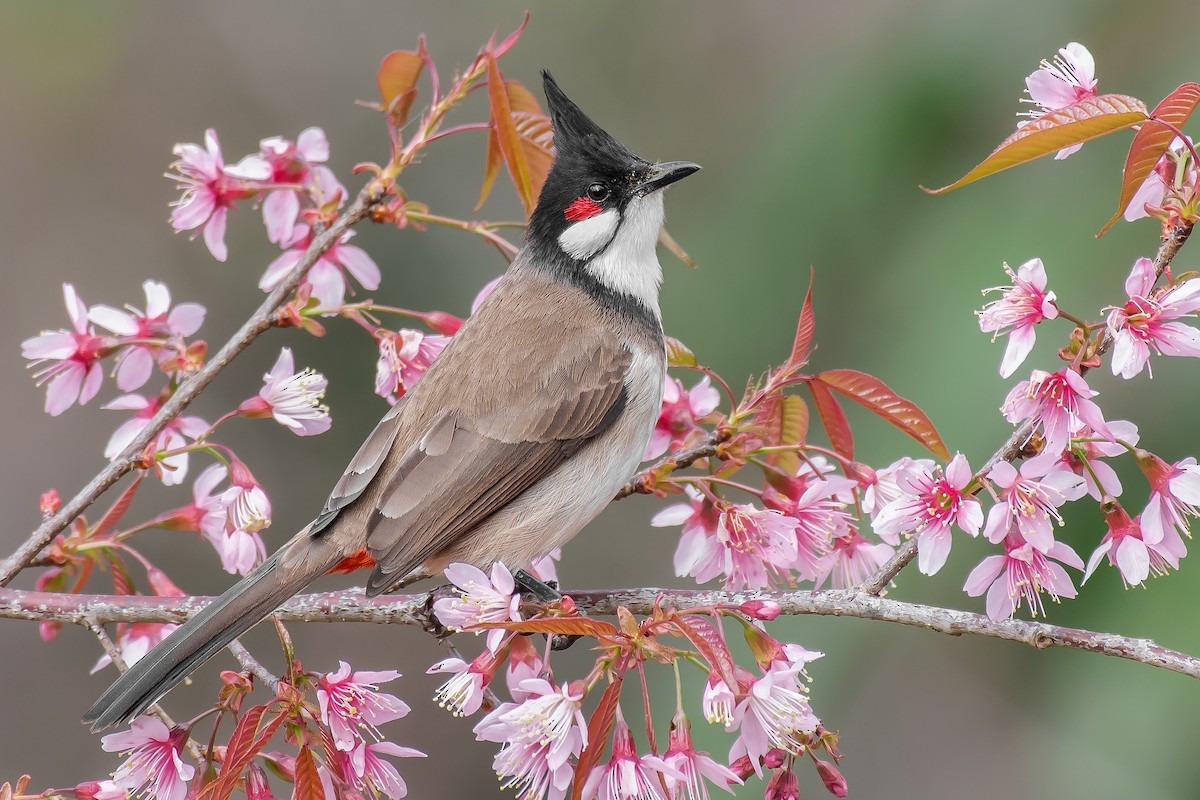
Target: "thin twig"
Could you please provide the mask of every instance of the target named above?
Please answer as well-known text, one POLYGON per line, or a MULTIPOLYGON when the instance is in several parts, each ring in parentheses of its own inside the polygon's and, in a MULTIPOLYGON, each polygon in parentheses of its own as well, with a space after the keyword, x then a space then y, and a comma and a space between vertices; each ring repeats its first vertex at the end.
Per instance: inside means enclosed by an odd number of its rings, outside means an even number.
POLYGON ((672 471, 691 466, 695 461, 717 455, 719 447, 730 438, 730 432, 714 432, 706 441, 701 444, 665 458, 631 478, 617 493, 613 500, 619 500, 636 493, 647 494, 653 493, 654 485, 650 478, 655 475, 664 467, 669 466, 672 471))
MULTIPOLYGON (((878 571, 862 584, 861 589, 869 595, 879 596, 891 582, 917 555, 916 538, 907 541, 878 571)), ((1003 446, 994 452, 974 476, 975 481, 985 475, 1000 461, 1015 461, 1020 457, 1024 446, 1034 432, 1034 422, 1027 420, 1016 429, 1003 446)), ((1161 242, 1154 261, 1156 279, 1160 277, 1192 233, 1191 223, 1174 227, 1161 242)), ((1106 328, 1096 348, 1096 356, 1103 355, 1114 344, 1111 332, 1106 328)), ((1088 368, 1084 367, 1079 372, 1086 373, 1088 368)))
MULTIPOLYGON (((856 617, 913 626, 953 636, 969 634, 1017 642, 1039 649, 1058 647, 1083 650, 1144 663, 1200 679, 1200 659, 1162 646, 1150 640, 1021 620, 993 620, 979 614, 876 597, 863 592, 847 590, 813 592, 809 590, 736 592, 642 588, 623 590, 595 590, 570 593, 578 607, 589 614, 615 614, 618 605, 643 616, 652 613, 656 597, 662 606, 684 610, 720 605, 738 605, 751 600, 772 600, 779 603, 784 614, 856 617)), ((0 617, 36 621, 54 621, 83 625, 117 621, 134 622, 182 622, 214 600, 210 597, 171 597, 72 595, 0 589, 0 617)), ((281 620, 308 622, 360 622, 423 625, 429 594, 365 597, 359 589, 295 596, 275 613, 281 620)))
POLYGON ((260 335, 272 327, 274 313, 300 282, 305 273, 352 226, 366 217, 372 207, 382 198, 383 190, 372 181, 358 195, 354 201, 330 227, 316 236, 303 257, 249 318, 206 365, 182 384, 122 452, 107 465, 57 513, 43 522, 31 536, 10 556, 0 563, 0 586, 5 586, 61 531, 92 504, 104 492, 134 467, 149 444, 228 364, 260 335))
POLYGON ((229 649, 241 665, 244 671, 251 673, 265 685, 274 691, 281 680, 264 667, 239 640, 236 639, 229 644, 229 649))

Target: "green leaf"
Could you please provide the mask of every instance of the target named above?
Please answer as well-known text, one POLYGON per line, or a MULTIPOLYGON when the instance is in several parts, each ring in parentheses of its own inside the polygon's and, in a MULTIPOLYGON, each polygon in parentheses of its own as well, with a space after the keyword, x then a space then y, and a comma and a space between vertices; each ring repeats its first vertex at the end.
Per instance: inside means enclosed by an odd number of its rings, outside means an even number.
POLYGON ((819 373, 816 380, 865 407, 913 438, 943 460, 948 460, 950 456, 946 446, 932 422, 915 404, 897 394, 878 378, 855 370, 837 369, 819 373))
POLYGON ((693 352, 679 340, 670 336, 665 336, 668 367, 694 367, 699 364, 693 352))
POLYGON ((848 421, 842 408, 826 384, 819 379, 807 381, 819 416, 830 440, 831 445, 836 452, 848 459, 852 459, 854 451, 853 435, 848 421))
POLYGON ((1200 83, 1185 83, 1177 88, 1161 101, 1150 115, 1152 119, 1140 127, 1135 135, 1125 162, 1117 211, 1097 235, 1097 239, 1122 217, 1132 199, 1170 145, 1176 135, 1173 129, 1154 120, 1163 120, 1181 130, 1200 101, 1200 83))
POLYGON ((1108 94, 1082 100, 1058 110, 1050 112, 1021 126, 978 165, 957 181, 938 189, 921 188, 929 194, 942 194, 1014 166, 1057 152, 1063 148, 1082 143, 1144 122, 1147 118, 1145 104, 1136 98, 1117 94, 1108 94))

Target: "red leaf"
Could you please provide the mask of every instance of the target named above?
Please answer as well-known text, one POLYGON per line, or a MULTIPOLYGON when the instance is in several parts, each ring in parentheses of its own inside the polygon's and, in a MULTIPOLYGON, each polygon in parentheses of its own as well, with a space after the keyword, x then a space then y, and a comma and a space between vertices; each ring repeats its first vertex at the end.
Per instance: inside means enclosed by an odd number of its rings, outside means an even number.
MULTIPOLYGON (((763 429, 763 434, 768 445, 793 445, 802 443, 807 435, 809 416, 807 405, 800 396, 776 394, 767 398, 756 417, 756 421, 763 429)), ((770 452, 767 457, 768 463, 778 466, 790 474, 795 474, 800 465, 800 458, 796 452, 770 452)))
POLYGON ((734 675, 734 661, 720 632, 712 621, 703 617, 690 615, 688 616, 676 616, 673 621, 680 633, 691 642, 723 681, 731 688, 736 688, 737 684, 734 675))
MULTIPOLYGON (((553 164, 552 128, 549 118, 541 108, 533 94, 517 81, 503 81, 503 88, 507 99, 518 148, 523 156, 530 181, 530 189, 534 204, 553 164)), ((493 125, 489 133, 484 178, 475 211, 481 207, 489 194, 502 163, 509 163, 500 141, 500 126, 496 125, 493 115, 493 125)), ((489 82, 492 75, 489 69, 489 82)), ((519 195, 522 190, 518 184, 519 195)))
POLYGON ((807 381, 818 412, 834 450, 841 455, 849 459, 853 459, 853 435, 848 421, 842 408, 827 386, 818 379, 807 381))
POLYGON ((534 178, 518 130, 518 121, 514 116, 513 102, 494 57, 487 55, 488 79, 488 91, 491 108, 491 119, 496 135, 497 143, 524 207, 527 217, 531 214, 536 204, 537 196, 534 189, 534 178))
POLYGON ((1158 161, 1167 150, 1176 135, 1174 130, 1153 120, 1163 120, 1181 130, 1200 101, 1200 83, 1185 83, 1177 88, 1161 101, 1151 114, 1152 120, 1140 127, 1134 137, 1124 166, 1121 190, 1117 210, 1096 237, 1102 236, 1124 213, 1133 197, 1153 170, 1158 161))
POLYGON ((377 74, 377 82, 383 102, 383 107, 394 127, 398 129, 404 125, 417 94, 416 86, 423 67, 424 41, 422 37, 418 44, 418 52, 406 51, 395 51, 384 57, 377 74))
POLYGON ((275 717, 260 728, 260 722, 275 700, 267 704, 254 707, 245 713, 239 720, 229 741, 221 771, 216 780, 204 787, 200 797, 204 800, 228 800, 235 788, 243 770, 264 747, 287 718, 285 710, 276 711, 275 717))
POLYGON ((572 800, 580 800, 585 782, 603 752, 613 726, 623 681, 623 676, 619 676, 606 688, 588 723, 588 745, 580 755, 574 774, 572 800))
POLYGON ((294 800, 325 800, 325 794, 312 752, 308 747, 302 747, 297 755, 295 765, 295 786, 293 796, 294 800))
POLYGON ((619 634, 619 629, 610 623, 587 617, 550 617, 546 618, 519 621, 499 622, 491 622, 470 626, 464 630, 483 630, 497 628, 524 633, 536 633, 598 637, 605 636, 613 636, 619 634))
POLYGON ((855 370, 837 369, 821 373, 816 380, 860 404, 913 438, 940 458, 948 461, 950 457, 947 447, 929 418, 913 403, 897 394, 878 378, 855 370))
POLYGON ((978 165, 957 181, 938 189, 920 188, 931 194, 942 194, 1003 170, 1056 152, 1066 147, 1088 141, 1140 123, 1148 119, 1143 101, 1124 95, 1108 94, 1082 100, 1058 110, 1050 112, 1021 126, 978 165))
POLYGON ((117 499, 91 531, 91 538, 100 538, 107 534, 123 517, 127 512, 141 483, 143 476, 139 474, 117 499))
POLYGON ((803 303, 793 347, 787 366, 795 369, 806 363, 815 329, 815 317, 812 306, 812 287, 815 276, 815 270, 810 270, 810 283, 803 303))

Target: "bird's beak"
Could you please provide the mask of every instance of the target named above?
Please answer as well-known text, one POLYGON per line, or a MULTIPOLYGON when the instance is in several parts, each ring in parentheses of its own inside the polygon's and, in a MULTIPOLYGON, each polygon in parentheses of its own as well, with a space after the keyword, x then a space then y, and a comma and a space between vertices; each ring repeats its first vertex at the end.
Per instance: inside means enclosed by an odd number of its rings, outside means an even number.
POLYGON ((653 165, 643 179, 635 188, 635 195, 643 196, 666 187, 692 174, 701 169, 700 165, 692 162, 682 161, 673 161, 653 165))

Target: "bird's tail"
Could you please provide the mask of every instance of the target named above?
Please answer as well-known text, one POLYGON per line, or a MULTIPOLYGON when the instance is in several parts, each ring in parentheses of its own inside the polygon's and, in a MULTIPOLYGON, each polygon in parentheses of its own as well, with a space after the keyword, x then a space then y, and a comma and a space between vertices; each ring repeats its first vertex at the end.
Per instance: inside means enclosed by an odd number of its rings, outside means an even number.
POLYGON ((250 574, 173 632, 114 682, 84 715, 83 721, 90 724, 93 731, 98 731, 133 719, 220 650, 248 630, 335 564, 336 558, 327 563, 319 558, 288 559, 281 567, 281 553, 289 548, 274 554, 250 574))

